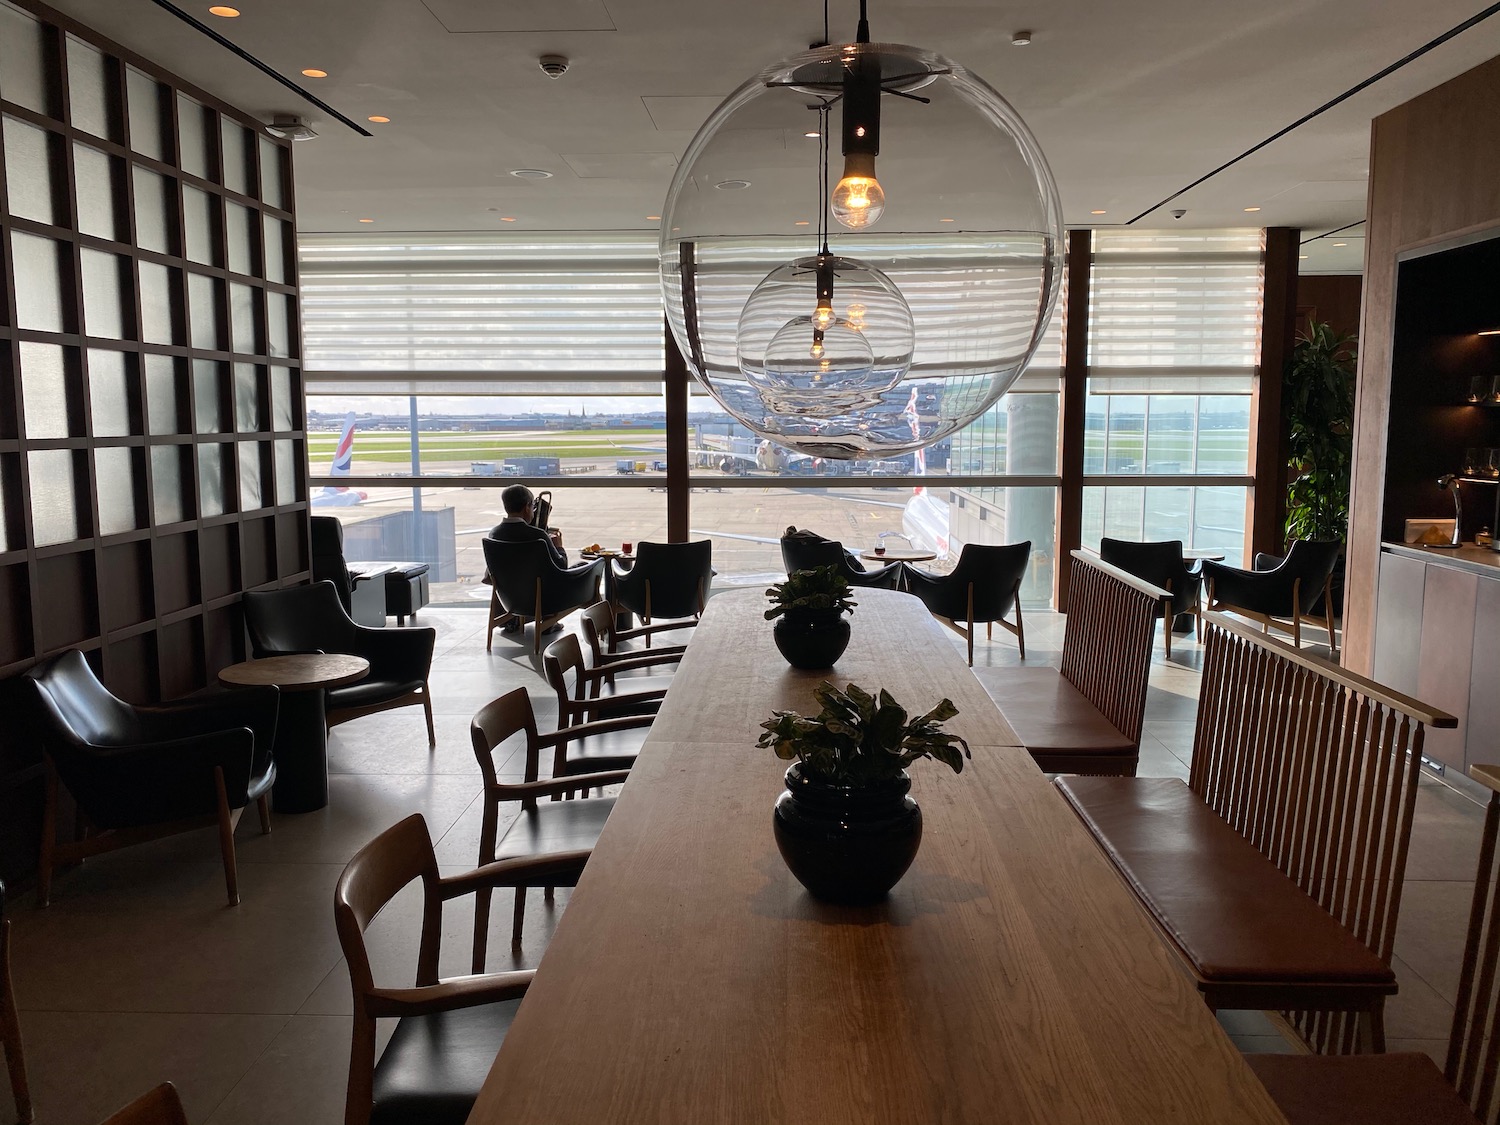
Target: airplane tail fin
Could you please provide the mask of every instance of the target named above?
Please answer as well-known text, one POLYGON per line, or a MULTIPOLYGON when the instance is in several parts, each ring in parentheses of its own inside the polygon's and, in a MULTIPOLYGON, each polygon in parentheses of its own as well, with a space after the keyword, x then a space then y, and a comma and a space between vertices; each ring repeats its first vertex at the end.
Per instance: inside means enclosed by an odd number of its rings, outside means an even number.
POLYGON ((356 418, 355 413, 352 411, 347 414, 328 476, 344 477, 349 475, 352 458, 352 447, 356 418))

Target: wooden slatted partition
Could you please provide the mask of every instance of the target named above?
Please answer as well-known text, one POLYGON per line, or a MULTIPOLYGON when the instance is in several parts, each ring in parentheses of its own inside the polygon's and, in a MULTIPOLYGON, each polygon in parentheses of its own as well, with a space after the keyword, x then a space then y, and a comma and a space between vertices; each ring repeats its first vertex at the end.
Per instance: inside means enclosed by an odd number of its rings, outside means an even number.
MULTIPOLYGON (((1259 633, 1221 614, 1207 614, 1203 681, 1189 786, 1210 807, 1387 964, 1392 956, 1425 727, 1453 727, 1455 718, 1259 633)), ((1357 1012, 1285 1012, 1285 1016, 1316 1051, 1347 1052, 1357 1048, 1357 1012)))
POLYGON ((1070 582, 1070 605, 1059 672, 1075 687, 1126 737, 1139 744, 1144 716, 1147 682, 1156 622, 1164 619, 1164 605, 1170 604, 1170 594, 1080 550, 1074 550, 1070 582))

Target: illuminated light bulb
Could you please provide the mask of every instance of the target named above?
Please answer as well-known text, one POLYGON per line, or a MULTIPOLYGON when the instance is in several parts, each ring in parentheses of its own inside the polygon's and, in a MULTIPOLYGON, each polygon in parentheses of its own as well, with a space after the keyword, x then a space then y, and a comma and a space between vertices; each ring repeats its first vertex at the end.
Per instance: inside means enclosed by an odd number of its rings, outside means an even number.
POLYGON ((825 352, 825 347, 823 341, 823 334, 822 330, 815 330, 813 337, 813 342, 809 350, 810 356, 815 359, 822 359, 825 352))
POLYGON ((885 206, 884 192, 875 176, 873 154, 851 153, 846 157, 844 174, 833 191, 830 203, 833 216, 844 227, 854 230, 864 229, 876 223, 883 214, 885 206))
POLYGON ((836 319, 830 303, 820 301, 814 311, 812 321, 818 330, 826 330, 836 319))

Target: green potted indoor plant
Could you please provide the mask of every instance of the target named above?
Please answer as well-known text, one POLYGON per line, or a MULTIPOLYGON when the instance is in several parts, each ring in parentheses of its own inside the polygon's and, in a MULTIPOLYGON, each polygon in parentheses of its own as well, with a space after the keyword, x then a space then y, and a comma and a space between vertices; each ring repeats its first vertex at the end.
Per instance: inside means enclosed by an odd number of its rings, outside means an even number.
POLYGON ((850 599, 851 587, 836 565, 793 571, 786 580, 767 589, 766 596, 773 604, 765 613, 766 620, 776 620, 773 633, 777 647, 789 664, 798 669, 815 670, 831 668, 847 647, 851 628, 845 616, 858 604, 850 599))
POLYGON ((875 696, 851 683, 840 689, 825 680, 814 692, 822 710, 810 719, 792 711, 777 711, 763 723, 758 747, 771 747, 779 758, 793 763, 785 773, 786 788, 774 807, 773 832, 787 867, 816 899, 853 903, 879 901, 904 874, 917 853, 922 833, 922 813, 911 795, 907 766, 922 758, 937 759, 960 773, 970 748, 964 738, 943 729, 942 724, 959 713, 949 698, 914 718, 884 689, 875 696))

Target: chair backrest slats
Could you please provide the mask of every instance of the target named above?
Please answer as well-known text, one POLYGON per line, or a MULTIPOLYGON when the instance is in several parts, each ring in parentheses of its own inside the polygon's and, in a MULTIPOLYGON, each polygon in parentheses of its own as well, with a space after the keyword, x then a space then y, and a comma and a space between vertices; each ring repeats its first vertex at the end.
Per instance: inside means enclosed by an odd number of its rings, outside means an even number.
MULTIPOLYGON (((1392 957, 1425 726, 1454 726, 1454 718, 1258 633, 1219 614, 1207 614, 1202 690, 1189 784, 1201 799, 1384 962, 1392 957)), ((1358 1024, 1354 1013, 1286 1013, 1315 1050, 1347 1051, 1355 1048, 1358 1024)))

